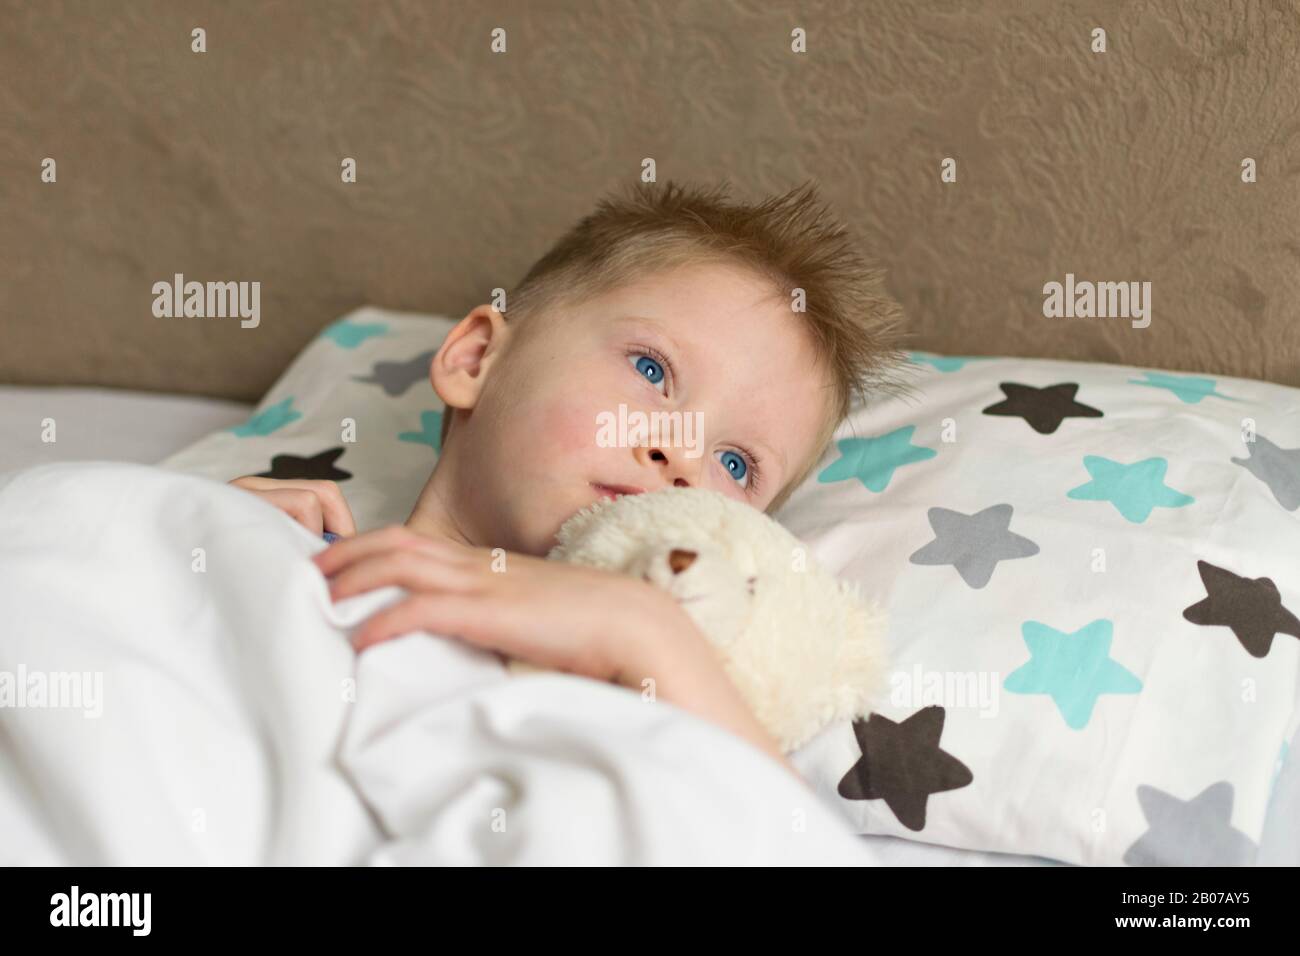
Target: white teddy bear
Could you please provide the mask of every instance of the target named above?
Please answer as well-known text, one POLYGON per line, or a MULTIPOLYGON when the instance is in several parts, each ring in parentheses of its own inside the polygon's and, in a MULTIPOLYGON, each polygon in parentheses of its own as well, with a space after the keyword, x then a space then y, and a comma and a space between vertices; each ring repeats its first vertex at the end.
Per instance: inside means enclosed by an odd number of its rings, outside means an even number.
MULTIPOLYGON (((801 542, 764 513, 718 492, 691 488, 667 488, 656 492, 603 499, 575 514, 562 526, 548 558, 637 575, 667 591, 678 601, 720 654, 726 671, 759 720, 786 753, 796 749, 832 721, 866 715, 882 685, 887 664, 885 611, 861 599, 855 586, 836 578, 817 566, 801 542)), ((536 672, 534 666, 513 659, 508 666, 517 673, 536 672)))

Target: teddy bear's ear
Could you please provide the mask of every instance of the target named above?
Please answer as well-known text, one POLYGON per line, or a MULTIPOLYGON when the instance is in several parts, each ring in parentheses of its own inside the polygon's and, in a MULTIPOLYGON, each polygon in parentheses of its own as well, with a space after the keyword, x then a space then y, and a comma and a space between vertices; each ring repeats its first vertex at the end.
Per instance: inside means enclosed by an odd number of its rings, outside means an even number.
POLYGON ((693 564, 697 557, 697 551, 675 548, 670 551, 668 558, 668 563, 670 568, 674 574, 680 573, 686 570, 693 564))

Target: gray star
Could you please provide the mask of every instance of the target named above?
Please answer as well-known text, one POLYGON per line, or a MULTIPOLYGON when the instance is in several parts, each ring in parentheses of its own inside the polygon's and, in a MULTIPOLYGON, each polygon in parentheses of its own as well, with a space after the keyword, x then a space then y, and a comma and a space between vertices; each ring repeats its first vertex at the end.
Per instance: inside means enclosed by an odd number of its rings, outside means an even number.
POLYGON ((1254 443, 1248 443, 1250 457, 1246 459, 1232 457, 1231 461, 1244 467, 1267 485, 1280 505, 1288 511, 1293 511, 1300 507, 1300 449, 1282 449, 1261 435, 1256 435, 1254 443))
POLYGON ((927 515, 936 538, 910 556, 911 563, 922 565, 953 565, 966 583, 973 588, 979 589, 987 585, 998 561, 1031 556, 1038 553, 1040 547, 1032 541, 1008 530, 1013 512, 1011 504, 998 504, 971 515, 939 507, 930 508, 927 515))
POLYGON ((381 384, 387 395, 398 396, 405 392, 410 386, 423 379, 427 379, 431 361, 437 350, 429 350, 405 362, 383 361, 377 362, 370 376, 352 376, 355 381, 381 384))
POLYGON ((1230 826, 1234 794, 1231 782, 1219 781, 1208 787, 1195 797, 1185 802, 1155 787, 1140 785, 1137 789, 1137 796, 1149 829, 1127 849, 1122 859, 1125 864, 1137 866, 1239 866, 1252 864, 1259 849, 1244 833, 1230 826))

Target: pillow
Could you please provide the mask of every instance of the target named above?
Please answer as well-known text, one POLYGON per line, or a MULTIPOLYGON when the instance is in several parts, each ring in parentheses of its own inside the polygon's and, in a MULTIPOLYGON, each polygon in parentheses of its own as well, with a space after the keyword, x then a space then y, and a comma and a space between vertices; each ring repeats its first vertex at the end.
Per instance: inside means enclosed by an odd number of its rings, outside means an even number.
POLYGON ((1262 382, 1048 360, 948 357, 914 352, 921 402, 885 399, 855 408, 819 467, 776 516, 833 572, 856 582, 890 609, 891 671, 888 698, 865 719, 831 725, 792 757, 822 797, 839 805, 857 830, 973 849, 1036 855, 1079 864, 1250 864, 1255 858, 1274 780, 1300 713, 1300 390, 1262 382))
MULTIPOLYGON (((1300 389, 1252 381, 1036 359, 970 358, 913 353, 920 401, 880 400, 854 409, 822 462, 776 517, 809 545, 822 563, 889 608, 893 665, 888 698, 865 720, 833 724, 791 756, 822 797, 838 806, 858 830, 972 849, 1036 855, 1078 864, 1243 863, 1253 861, 1282 754, 1300 715, 1300 389)), ((362 531, 404 521, 436 462, 442 409, 427 377, 428 363, 455 320, 366 307, 330 325, 304 349, 243 425, 212 434, 160 465, 225 481, 243 474, 339 480, 362 531)))
POLYGON ((318 478, 338 481, 361 532, 405 521, 434 466, 439 451, 443 406, 429 379, 430 360, 457 320, 363 307, 328 326, 308 344, 266 394, 246 423, 211 434, 159 463, 160 467, 224 481, 252 473, 277 478, 318 478))

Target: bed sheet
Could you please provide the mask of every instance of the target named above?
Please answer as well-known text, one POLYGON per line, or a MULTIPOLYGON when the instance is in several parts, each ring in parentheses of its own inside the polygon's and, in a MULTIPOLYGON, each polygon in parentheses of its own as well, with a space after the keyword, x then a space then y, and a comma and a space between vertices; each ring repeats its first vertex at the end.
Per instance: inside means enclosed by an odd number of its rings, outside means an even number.
POLYGON ((212 432, 247 420, 253 405, 193 396, 86 387, 49 387, 0 385, 0 471, 71 460, 107 460, 154 464, 212 432), (43 442, 44 420, 53 419, 55 442, 43 442))

